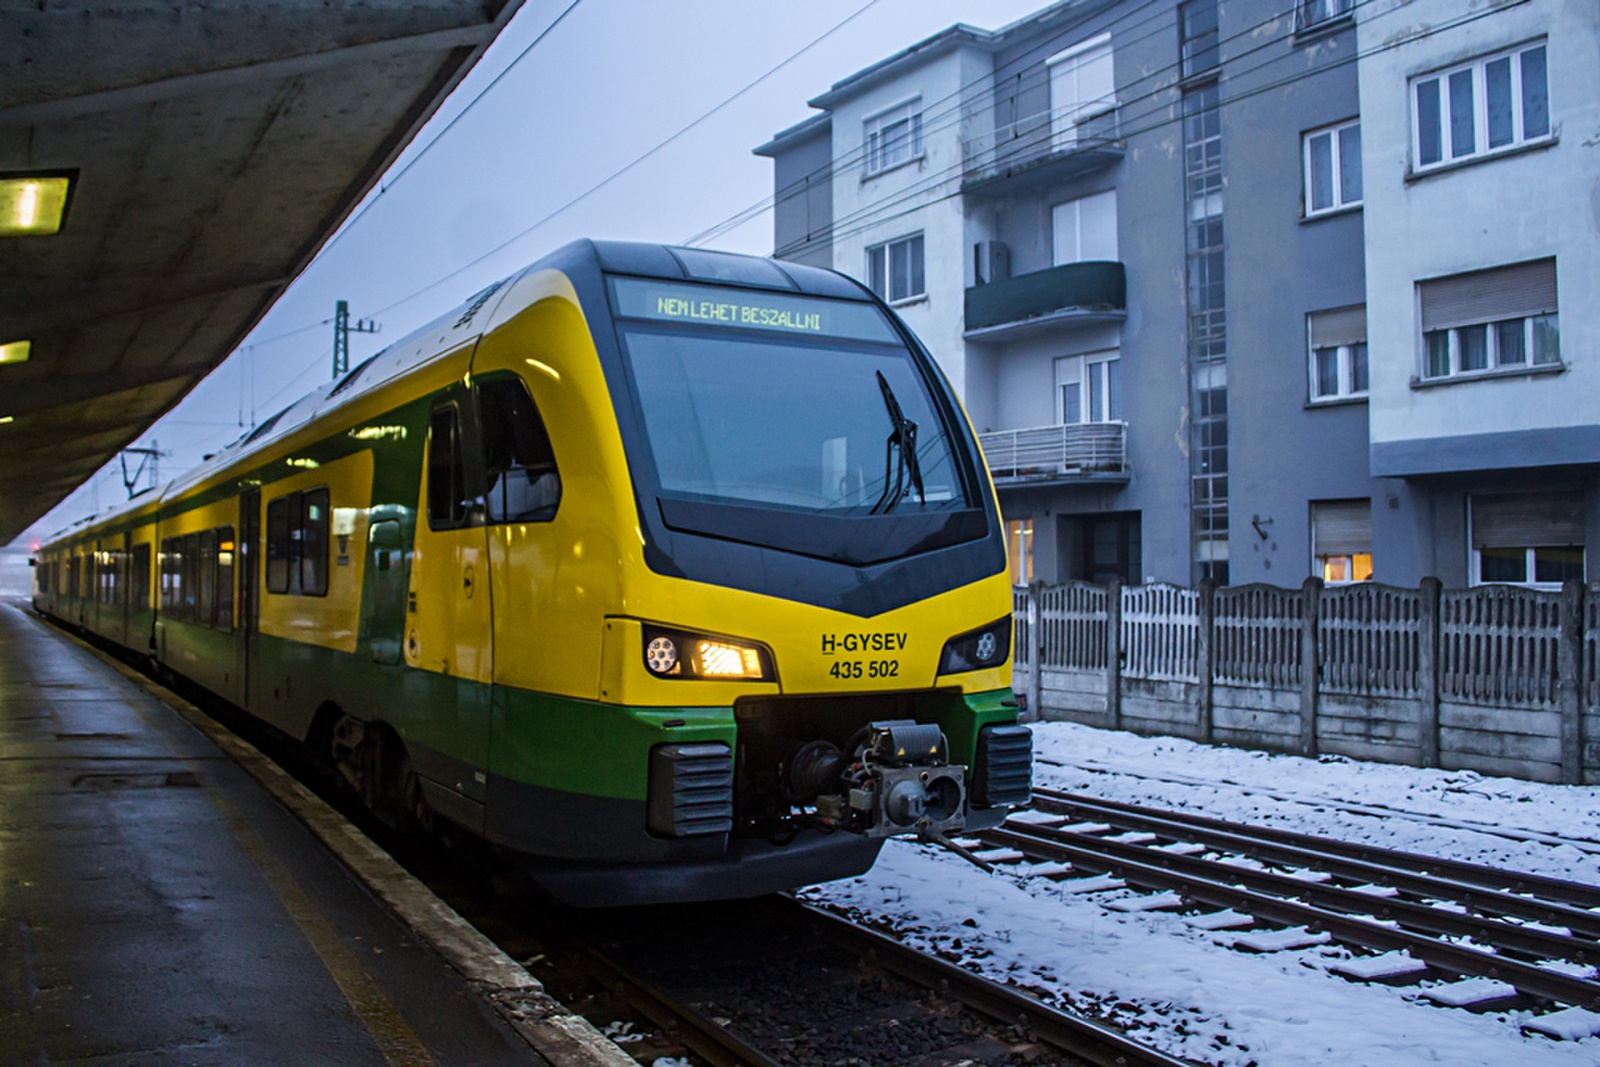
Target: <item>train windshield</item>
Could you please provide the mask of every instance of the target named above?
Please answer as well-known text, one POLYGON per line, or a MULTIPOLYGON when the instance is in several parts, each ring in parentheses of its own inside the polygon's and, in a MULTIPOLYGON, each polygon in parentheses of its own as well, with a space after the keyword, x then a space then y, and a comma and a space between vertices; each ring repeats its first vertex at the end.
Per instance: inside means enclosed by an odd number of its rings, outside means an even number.
POLYGON ((957 453, 922 370, 882 312, 872 304, 677 283, 613 277, 613 307, 661 495, 688 501, 836 517, 925 515, 976 508, 956 460, 957 453))

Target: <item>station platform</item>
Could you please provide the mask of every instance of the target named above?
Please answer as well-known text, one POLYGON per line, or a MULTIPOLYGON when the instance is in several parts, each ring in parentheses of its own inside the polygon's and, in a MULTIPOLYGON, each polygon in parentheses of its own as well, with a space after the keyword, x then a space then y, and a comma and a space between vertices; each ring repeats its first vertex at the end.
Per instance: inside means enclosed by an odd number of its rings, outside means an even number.
POLYGON ((204 732, 123 670, 26 611, 22 601, 0 601, 0 1064, 261 1064, 395 1067, 550 1064, 489 998, 370 891, 310 829, 204 732))

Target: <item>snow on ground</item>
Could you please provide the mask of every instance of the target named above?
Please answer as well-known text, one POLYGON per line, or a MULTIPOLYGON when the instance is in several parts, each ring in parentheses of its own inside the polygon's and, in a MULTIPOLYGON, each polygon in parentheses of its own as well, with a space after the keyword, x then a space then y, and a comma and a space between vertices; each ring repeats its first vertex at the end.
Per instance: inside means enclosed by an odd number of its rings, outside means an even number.
MULTIPOLYGON (((1198 930, 1177 913, 1110 911, 1109 902, 1139 895, 1127 889, 1085 895, 1011 865, 990 876, 935 847, 893 842, 866 876, 807 889, 803 897, 896 932, 901 938, 996 978, 1028 987, 1055 1002, 1110 1020, 1173 1054, 1215 1064, 1447 1065, 1592 1065, 1600 1061, 1600 1037, 1565 1043, 1521 1034, 1528 1012, 1473 1013, 1421 1002, 1418 987, 1352 983, 1328 973, 1327 967, 1353 955, 1336 944, 1258 955, 1226 948, 1229 935, 1198 930)), ((1600 884, 1600 787, 1565 787, 1336 759, 1322 761, 1203 746, 1170 738, 1148 738, 1063 723, 1034 724, 1037 785, 1134 802, 1183 807, 1200 813, 1600 884)))

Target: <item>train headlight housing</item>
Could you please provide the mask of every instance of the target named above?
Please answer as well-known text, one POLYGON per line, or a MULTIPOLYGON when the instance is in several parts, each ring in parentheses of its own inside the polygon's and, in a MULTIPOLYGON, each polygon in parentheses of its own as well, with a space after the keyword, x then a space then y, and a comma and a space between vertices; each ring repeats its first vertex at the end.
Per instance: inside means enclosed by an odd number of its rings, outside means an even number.
POLYGON ((997 667, 1004 663, 1010 654, 1012 619, 1007 616, 986 626, 952 638, 944 645, 938 670, 938 674, 950 674, 997 667))
POLYGON ((771 681, 775 678, 770 651, 754 643, 646 625, 643 629, 644 662, 648 671, 656 677, 710 680, 750 680, 771 681))

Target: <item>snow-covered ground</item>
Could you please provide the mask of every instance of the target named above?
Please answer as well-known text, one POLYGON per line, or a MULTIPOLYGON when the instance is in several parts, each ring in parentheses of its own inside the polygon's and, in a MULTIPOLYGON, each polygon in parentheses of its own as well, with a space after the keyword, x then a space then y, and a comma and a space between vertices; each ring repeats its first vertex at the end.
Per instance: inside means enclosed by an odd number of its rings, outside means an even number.
MULTIPOLYGON (((1326 969, 1353 954, 1337 945, 1253 955, 1226 947, 1230 936, 1196 929, 1179 913, 1122 913, 1104 906, 1135 892, 1074 893, 1066 883, 1026 875, 1026 866, 1001 867, 992 876, 935 847, 892 842, 867 876, 805 890, 807 899, 893 929, 909 943, 955 955, 991 976, 1031 987, 1049 999, 1104 1017, 1176 1055, 1219 1064, 1410 1065, 1600 1064, 1600 1037, 1561 1042, 1521 1033, 1529 1012, 1476 1013, 1434 1006, 1419 996, 1420 987, 1351 983, 1326 969)), ((1567 787, 1329 758, 1315 760, 1204 746, 1170 738, 1148 738, 1063 723, 1035 725, 1036 784, 1111 799, 1183 808, 1214 816, 1600 884, 1600 787, 1567 787)))

